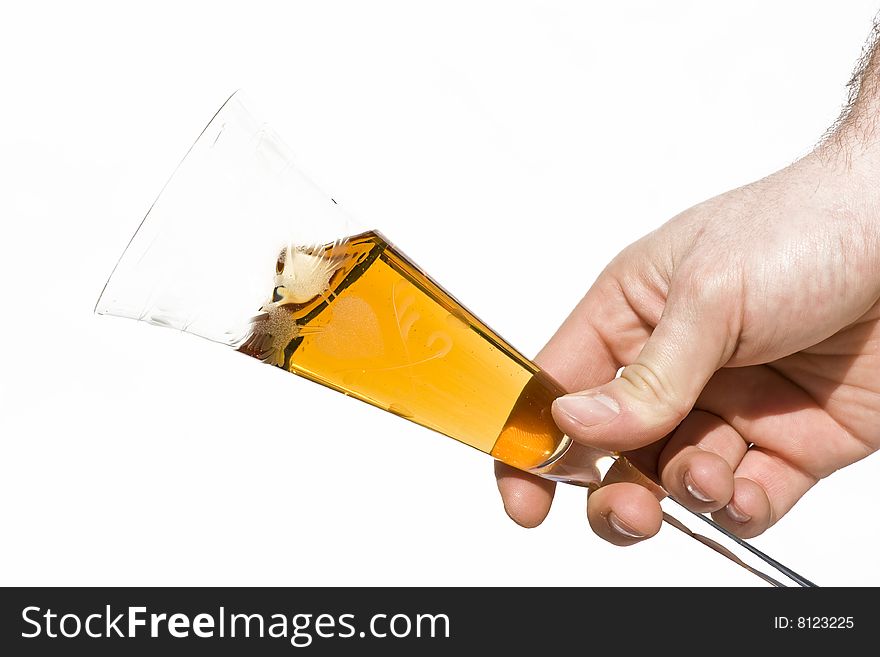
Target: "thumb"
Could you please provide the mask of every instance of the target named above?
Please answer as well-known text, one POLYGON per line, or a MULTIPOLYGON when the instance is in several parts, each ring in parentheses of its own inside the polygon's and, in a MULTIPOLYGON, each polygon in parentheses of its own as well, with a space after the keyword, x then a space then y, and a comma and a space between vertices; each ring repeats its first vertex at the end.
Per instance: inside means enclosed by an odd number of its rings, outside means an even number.
POLYGON ((706 294, 697 293, 696 298, 681 295, 673 296, 671 292, 659 322, 635 361, 625 367, 619 377, 604 385, 558 398, 553 405, 553 416, 560 429, 577 441, 614 451, 632 450, 659 440, 672 431, 690 411, 707 382, 732 354, 736 343, 735 332, 731 331, 730 312, 718 299, 706 300, 706 294))

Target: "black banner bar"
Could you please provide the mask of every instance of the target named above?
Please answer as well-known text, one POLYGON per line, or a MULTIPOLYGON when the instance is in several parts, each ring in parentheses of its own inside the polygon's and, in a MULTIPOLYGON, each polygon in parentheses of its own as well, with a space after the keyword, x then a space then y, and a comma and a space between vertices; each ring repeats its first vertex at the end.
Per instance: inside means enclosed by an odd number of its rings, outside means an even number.
POLYGON ((91 655, 152 654, 167 655, 220 654, 277 655, 400 654, 452 654, 453 649, 486 647, 521 654, 546 654, 578 651, 656 649, 667 646, 711 652, 717 649, 778 649, 843 650, 876 643, 880 627, 876 590, 858 589, 561 588, 10 588, 0 590, 0 655, 86 654, 91 655))

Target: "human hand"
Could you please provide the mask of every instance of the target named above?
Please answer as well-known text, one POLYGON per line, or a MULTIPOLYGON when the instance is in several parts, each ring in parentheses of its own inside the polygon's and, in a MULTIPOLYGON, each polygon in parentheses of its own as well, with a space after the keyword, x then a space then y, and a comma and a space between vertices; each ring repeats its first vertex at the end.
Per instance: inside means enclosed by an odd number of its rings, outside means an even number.
MULTIPOLYGON (((711 512, 716 522, 743 538, 756 536, 778 521, 817 481, 877 450, 880 445, 880 199, 874 182, 880 172, 880 155, 845 122, 837 134, 809 155, 769 177, 696 205, 623 251, 607 267, 535 361, 569 390, 581 391, 556 400, 552 415, 561 429, 576 441, 624 453, 643 471, 658 478, 668 493, 696 512, 711 512)), ((663 515, 655 495, 639 484, 620 482, 603 486, 588 496, 588 519, 595 533, 618 545, 631 545, 658 532, 663 515)), ((522 526, 536 526, 547 516, 555 484, 496 462, 498 482, 507 513, 522 526)))

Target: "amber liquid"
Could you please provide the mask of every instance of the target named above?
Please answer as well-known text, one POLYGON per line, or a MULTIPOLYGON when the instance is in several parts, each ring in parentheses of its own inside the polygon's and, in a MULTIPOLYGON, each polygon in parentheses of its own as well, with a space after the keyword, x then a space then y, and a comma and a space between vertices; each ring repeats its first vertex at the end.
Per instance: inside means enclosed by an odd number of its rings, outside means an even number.
MULTIPOLYGON (((301 282, 292 275, 287 286, 298 289, 293 298, 278 277, 270 300, 254 322, 251 337, 239 348, 243 352, 442 433, 470 445, 520 469, 532 470, 554 460, 568 443, 549 415, 552 400, 565 393, 555 382, 503 340, 424 273, 379 233, 372 231, 309 251, 306 275, 319 269, 325 274, 313 276, 319 285, 313 298, 304 299, 301 282)), ((287 265, 283 251, 275 270, 280 276, 287 265)))

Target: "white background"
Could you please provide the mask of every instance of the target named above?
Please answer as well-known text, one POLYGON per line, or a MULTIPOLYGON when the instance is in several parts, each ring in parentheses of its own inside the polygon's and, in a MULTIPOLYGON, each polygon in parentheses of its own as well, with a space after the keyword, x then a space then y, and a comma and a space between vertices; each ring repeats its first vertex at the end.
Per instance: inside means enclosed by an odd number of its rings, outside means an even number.
MULTIPOLYGON (((6 3, 0 17, 0 271, 3 355, 0 365, 0 584, 223 585, 754 584, 757 580, 669 528, 645 544, 624 550, 604 544, 586 528, 583 491, 563 486, 546 524, 532 531, 514 526, 501 510, 489 458, 436 434, 192 336, 91 313, 97 295, 126 242, 181 156, 221 102, 239 87, 273 112, 268 119, 312 177, 364 225, 378 227, 523 352, 534 355, 616 251, 689 205, 777 170, 807 150, 835 118, 878 2, 613 3, 295 2, 6 3)), ((880 458, 870 458, 820 483, 790 515, 754 543, 822 585, 880 584, 876 487, 880 458)))

